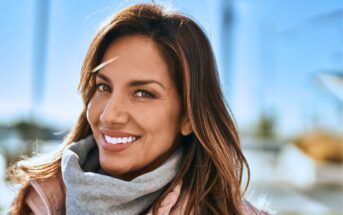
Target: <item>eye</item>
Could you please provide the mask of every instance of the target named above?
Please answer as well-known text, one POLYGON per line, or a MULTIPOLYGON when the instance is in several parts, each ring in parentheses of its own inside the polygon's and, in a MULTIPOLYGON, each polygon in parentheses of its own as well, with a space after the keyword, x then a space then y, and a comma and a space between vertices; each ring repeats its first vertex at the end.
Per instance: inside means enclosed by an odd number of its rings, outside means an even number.
POLYGON ((111 89, 108 85, 100 83, 98 84, 96 84, 96 89, 102 92, 111 92, 111 89))
POLYGON ((148 91, 144 90, 139 89, 141 90, 136 90, 134 94, 134 96, 138 97, 142 97, 145 98, 143 97, 152 98, 156 98, 155 94, 152 93, 148 91))

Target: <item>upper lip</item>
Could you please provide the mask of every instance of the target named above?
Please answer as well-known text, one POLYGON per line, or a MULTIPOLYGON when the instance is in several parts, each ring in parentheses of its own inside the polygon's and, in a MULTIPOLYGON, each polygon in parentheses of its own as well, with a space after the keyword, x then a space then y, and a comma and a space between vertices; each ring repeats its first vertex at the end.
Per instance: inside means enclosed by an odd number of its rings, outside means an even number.
POLYGON ((133 134, 128 132, 115 130, 104 129, 100 129, 100 130, 104 135, 112 137, 128 137, 130 136, 139 137, 139 135, 133 134))

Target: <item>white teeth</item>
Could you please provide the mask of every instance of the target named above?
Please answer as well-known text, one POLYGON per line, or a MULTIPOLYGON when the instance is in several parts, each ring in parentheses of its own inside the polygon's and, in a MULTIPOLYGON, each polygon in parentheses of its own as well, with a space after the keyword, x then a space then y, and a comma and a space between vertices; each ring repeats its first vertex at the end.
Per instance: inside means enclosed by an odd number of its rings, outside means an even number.
POLYGON ((112 137, 105 135, 104 134, 106 142, 110 143, 111 144, 123 144, 132 142, 136 140, 137 138, 133 136, 125 137, 112 137))

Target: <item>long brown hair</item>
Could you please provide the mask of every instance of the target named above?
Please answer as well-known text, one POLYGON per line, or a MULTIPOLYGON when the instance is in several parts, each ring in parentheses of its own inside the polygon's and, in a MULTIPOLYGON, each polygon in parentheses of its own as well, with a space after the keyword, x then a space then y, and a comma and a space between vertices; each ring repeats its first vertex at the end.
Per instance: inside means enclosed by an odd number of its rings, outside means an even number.
MULTIPOLYGON (((241 188, 243 169, 247 168, 249 182, 249 169, 240 147, 239 137, 233 120, 225 101, 221 90, 214 56, 208 39, 201 28, 191 19, 179 13, 165 12, 161 6, 154 4, 139 4, 127 8, 116 15, 98 31, 90 46, 82 68, 79 90, 83 99, 83 109, 75 126, 69 134, 60 150, 55 154, 50 161, 37 165, 17 165, 17 170, 14 171, 15 175, 20 175, 18 169, 21 169, 20 173, 31 179, 45 179, 60 173, 60 162, 63 150, 68 144, 82 139, 92 133, 90 126, 86 118, 86 108, 94 93, 94 75, 91 70, 99 65, 107 47, 115 40, 120 37, 137 34, 149 37, 157 44, 169 67, 173 79, 180 95, 184 112, 190 121, 193 130, 192 134, 181 139, 185 154, 180 170, 170 185, 155 203, 153 208, 155 213, 163 197, 177 184, 182 182, 182 199, 187 202, 185 214, 238 214, 242 214, 241 200, 242 196, 241 188)), ((19 194, 13 209, 21 214, 25 211, 24 198, 28 185, 25 185, 19 194)))

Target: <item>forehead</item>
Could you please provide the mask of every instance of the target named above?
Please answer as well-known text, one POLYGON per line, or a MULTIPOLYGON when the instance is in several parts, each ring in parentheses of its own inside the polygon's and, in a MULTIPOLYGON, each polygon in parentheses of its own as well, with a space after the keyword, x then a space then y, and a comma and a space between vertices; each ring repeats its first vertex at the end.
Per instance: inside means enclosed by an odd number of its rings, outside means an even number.
POLYGON ((143 74, 147 74, 161 76, 169 75, 168 63, 165 60, 158 46, 154 41, 149 38, 145 36, 139 35, 132 36, 125 36, 118 39, 111 43, 105 52, 100 65, 104 65, 99 69, 105 71, 109 70, 113 71, 117 71, 121 69, 125 70, 127 73, 136 72, 136 75, 143 74))

